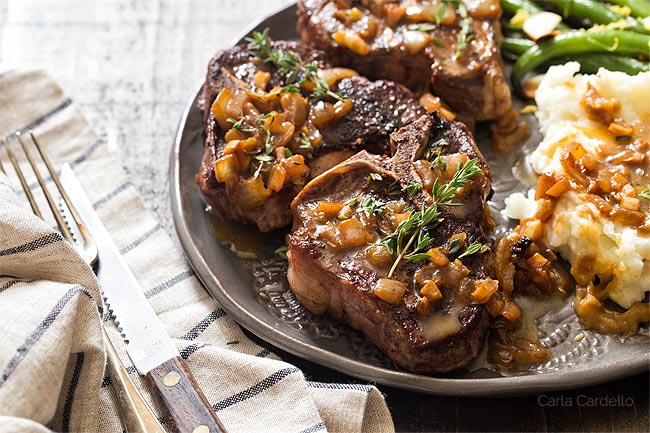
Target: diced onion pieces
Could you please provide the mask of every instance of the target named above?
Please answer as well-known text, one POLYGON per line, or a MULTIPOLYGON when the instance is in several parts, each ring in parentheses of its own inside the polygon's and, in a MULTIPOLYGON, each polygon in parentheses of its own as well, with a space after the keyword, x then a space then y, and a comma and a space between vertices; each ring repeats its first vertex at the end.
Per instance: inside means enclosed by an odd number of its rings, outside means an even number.
POLYGON ((343 117, 354 107, 354 103, 349 99, 345 99, 338 101, 333 105, 330 102, 320 101, 312 107, 310 114, 312 122, 316 127, 321 127, 333 122, 337 121, 343 117))
POLYGON ((546 190, 546 195, 553 197, 558 197, 560 196, 570 189, 570 185, 568 180, 563 177, 555 183, 550 188, 546 190))
POLYGON ((422 95, 419 100, 420 105, 422 105, 428 112, 432 112, 440 109, 441 105, 440 98, 431 94, 427 92, 422 95))
POLYGON ((218 182, 223 183, 236 178, 238 170, 238 162, 236 156, 232 154, 228 155, 225 155, 215 162, 215 176, 218 182))
POLYGON ((393 261, 393 256, 389 253, 387 248, 383 245, 376 244, 372 246, 367 250, 366 255, 369 262, 376 266, 383 267, 388 267, 393 261))
POLYGON ((526 260, 527 264, 532 268, 541 268, 548 263, 548 260, 538 252, 537 252, 527 259, 526 260))
MULTIPOLYGON (((406 18, 414 22, 422 22, 435 23, 438 16, 440 7, 442 7, 442 1, 440 5, 415 5, 407 7, 405 13, 406 18)), ((453 24, 456 20, 456 12, 450 3, 448 2, 443 15, 440 19, 440 24, 447 25, 453 24)))
POLYGON ((449 264, 449 259, 440 249, 436 247, 437 248, 432 248, 427 251, 427 254, 430 256, 429 261, 434 264, 440 267, 443 267, 449 264))
POLYGON ((477 280, 474 282, 475 288, 471 295, 473 302, 479 304, 483 304, 487 303, 492 295, 496 292, 498 288, 499 282, 490 278, 488 278, 481 280, 477 280))
POLYGON ((362 223, 357 218, 351 218, 340 222, 338 228, 342 238, 344 247, 349 247, 363 245, 372 242, 373 236, 370 232, 366 230, 362 223))
POLYGON ((404 32, 404 45, 410 54, 416 54, 422 51, 431 41, 431 37, 428 33, 420 31, 409 31, 404 32))
POLYGON ((330 88, 337 82, 342 79, 351 77, 359 75, 357 71, 349 68, 336 67, 334 68, 324 69, 320 69, 318 72, 319 77, 323 78, 327 83, 330 88))
POLYGON ((634 211, 638 211, 640 207, 640 200, 637 198, 635 198, 627 196, 622 196, 621 199, 620 204, 622 208, 627 210, 634 211))
POLYGON ((345 204, 340 203, 325 201, 321 201, 318 205, 315 210, 317 213, 321 214, 328 219, 338 215, 343 208, 345 204))
POLYGON ((253 81, 254 85, 258 88, 262 90, 266 90, 266 88, 270 80, 271 76, 272 75, 268 72, 263 71, 259 71, 254 74, 253 81))
POLYGON ((396 280, 384 278, 378 280, 373 289, 373 293, 378 297, 388 303, 395 305, 399 304, 403 299, 407 289, 406 284, 396 280))
POLYGON ((427 280, 423 287, 421 288, 420 293, 421 295, 429 300, 430 304, 435 304, 444 297, 435 282, 431 280, 427 280))
POLYGON ((224 88, 217 96, 213 104, 212 105, 211 110, 221 129, 226 130, 230 129, 231 125, 227 120, 228 116, 226 112, 226 106, 232 95, 232 91, 228 88, 224 88))
POLYGON ((397 4, 390 3, 385 5, 386 20, 389 27, 393 28, 402 18, 404 16, 406 9, 404 6, 397 5, 397 4))
POLYGON ((271 192, 264 186, 264 183, 261 177, 251 177, 251 178, 241 181, 237 187, 237 200, 239 205, 244 209, 252 209, 263 204, 269 196, 271 192))
POLYGON ((287 177, 286 172, 283 166, 279 164, 275 164, 271 168, 268 181, 268 188, 273 191, 276 192, 280 191, 284 185, 287 177))
POLYGON ((522 28, 524 32, 534 40, 537 40, 543 37, 551 35, 562 20, 561 16, 552 12, 543 11, 529 16, 523 23, 522 28))
POLYGON ((521 221, 520 228, 522 236, 525 236, 532 240, 538 240, 542 237, 543 233, 543 227, 542 222, 538 219, 529 219, 531 220, 521 221))
POLYGON ((363 38, 353 31, 346 29, 345 30, 336 32, 332 34, 332 38, 336 43, 349 49, 358 54, 363 56, 369 54, 370 48, 363 38))
POLYGON ((283 120, 293 123, 294 128, 298 129, 303 126, 307 119, 308 108, 307 105, 307 100, 298 93, 290 92, 284 92, 280 98, 280 104, 283 111, 282 116, 283 120))
POLYGON ((302 155, 297 154, 283 160, 282 163, 286 171, 288 178, 293 178, 307 173, 307 167, 305 163, 304 158, 302 155))

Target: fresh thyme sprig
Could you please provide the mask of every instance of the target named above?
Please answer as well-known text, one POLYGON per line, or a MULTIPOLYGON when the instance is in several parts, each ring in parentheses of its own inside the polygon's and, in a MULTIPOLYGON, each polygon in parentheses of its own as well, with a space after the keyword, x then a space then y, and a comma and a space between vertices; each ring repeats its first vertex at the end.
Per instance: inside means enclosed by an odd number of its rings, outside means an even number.
POLYGON ((249 49, 254 56, 264 59, 268 57, 270 52, 269 28, 265 28, 261 33, 257 32, 253 32, 253 38, 247 37, 245 39, 249 44, 249 49))
POLYGON ((278 67, 278 73, 282 75, 286 75, 286 85, 282 91, 294 92, 298 92, 300 87, 309 82, 313 83, 315 87, 312 91, 312 96, 317 99, 322 99, 328 96, 338 100, 348 99, 347 97, 331 91, 327 82, 322 78, 318 76, 318 65, 316 61, 306 63, 295 51, 278 49, 270 53, 270 55, 264 61, 275 63, 278 67))
POLYGON ((313 83, 315 86, 311 93, 313 98, 322 99, 329 97, 339 100, 349 99, 348 97, 332 91, 326 81, 318 75, 318 64, 316 61, 310 62, 304 62, 298 53, 291 50, 278 49, 272 50, 269 35, 269 30, 267 27, 262 33, 256 32, 253 33, 253 38, 245 38, 249 43, 249 48, 254 56, 262 58, 266 62, 270 62, 277 65, 279 74, 286 75, 286 85, 282 88, 282 92, 299 92, 301 86, 307 83, 313 83))
POLYGON ((398 254, 386 277, 391 278, 397 266, 403 258, 416 262, 424 260, 424 251, 432 244, 433 240, 429 235, 428 230, 434 228, 441 221, 437 203, 430 205, 423 205, 419 211, 412 210, 407 219, 399 223, 394 233, 384 238, 381 242, 391 254, 397 253, 398 254), (415 241, 414 249, 410 253, 409 250, 415 241))
POLYGON ((455 53, 455 58, 458 58, 467 45, 467 43, 471 41, 473 37, 471 33, 471 19, 468 15, 466 6, 461 2, 459 2, 458 7, 458 12, 461 18, 461 28, 457 38, 457 43, 455 53))
POLYGON ((418 24, 412 24, 408 26, 408 30, 414 31, 429 32, 435 30, 437 26, 436 24, 428 23, 422 23, 418 24))
POLYGON ((228 116, 227 121, 227 122, 232 123, 232 128, 236 129, 241 132, 246 133, 250 133, 255 131, 255 129, 243 123, 244 119, 244 118, 237 120, 233 118, 229 117, 228 116))
POLYGON ((437 12, 436 16, 435 17, 436 25, 440 25, 441 22, 445 15, 447 8, 447 3, 443 1, 437 12))
POLYGON ((301 149, 308 150, 312 150, 313 148, 311 141, 309 137, 306 133, 302 132, 299 132, 298 137, 300 144, 299 148, 301 149))
POLYGON ((366 194, 361 201, 360 205, 367 217, 378 216, 384 212, 387 207, 388 203, 382 200, 376 198, 369 194, 366 194))
POLYGON ((421 184, 419 183, 412 183, 407 186, 401 190, 408 193, 408 198, 412 200, 417 194, 420 190, 421 188, 421 184))
POLYGON ((435 156, 440 156, 442 151, 442 147, 447 144, 444 138, 440 138, 434 142, 429 144, 424 154, 424 158, 430 162, 435 156))
MULTIPOLYGON (((482 171, 477 165, 478 159, 474 158, 459 164, 456 172, 450 181, 442 185, 438 185, 438 180, 434 181, 434 185, 432 191, 433 203, 429 205, 423 204, 419 211, 411 209, 409 216, 397 226, 394 233, 384 238, 380 243, 385 246, 391 255, 398 253, 388 273, 387 278, 391 278, 401 260, 405 259, 415 262, 424 261, 429 256, 424 252, 432 245, 433 240, 428 233, 441 222, 439 206, 448 206, 461 205, 453 202, 456 190, 463 187, 470 179, 482 171)), ((469 248, 464 254, 469 255, 477 251, 469 252, 469 248)), ((472 249, 477 248, 470 246, 472 249)))
POLYGON ((473 158, 464 163, 461 161, 458 166, 457 170, 450 181, 444 185, 439 185, 437 177, 435 181, 432 190, 432 194, 435 201, 440 204, 444 204, 448 206, 459 206, 459 203, 451 203, 451 200, 454 198, 456 190, 463 187, 466 183, 469 180, 477 174, 481 172, 481 168, 477 166, 478 158, 473 158))

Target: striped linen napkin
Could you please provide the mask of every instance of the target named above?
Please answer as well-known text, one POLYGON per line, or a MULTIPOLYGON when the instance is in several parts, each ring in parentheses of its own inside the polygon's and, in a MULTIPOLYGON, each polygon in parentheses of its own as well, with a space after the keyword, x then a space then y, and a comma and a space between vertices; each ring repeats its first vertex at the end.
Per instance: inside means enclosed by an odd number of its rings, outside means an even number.
MULTIPOLYGON (((250 341, 236 324, 205 291, 184 258, 158 224, 150 217, 104 140, 97 137, 75 105, 44 72, 11 72, 0 75, 0 136, 10 136, 14 131, 33 129, 56 167, 68 161, 84 186, 94 206, 139 281, 153 307, 224 424, 232 432, 394 432, 391 416, 380 392, 374 386, 309 382, 300 370, 250 341)), ((10 177, 0 174, 0 331, 0 431, 43 432, 51 430, 77 432, 122 432, 110 381, 104 372, 105 355, 100 323, 107 320, 96 278, 88 266, 51 226, 34 217, 20 194, 3 150, 0 157, 10 177)), ((165 413, 151 393, 148 383, 140 378, 127 355, 113 323, 107 323, 108 331, 135 383, 166 427, 165 413)))

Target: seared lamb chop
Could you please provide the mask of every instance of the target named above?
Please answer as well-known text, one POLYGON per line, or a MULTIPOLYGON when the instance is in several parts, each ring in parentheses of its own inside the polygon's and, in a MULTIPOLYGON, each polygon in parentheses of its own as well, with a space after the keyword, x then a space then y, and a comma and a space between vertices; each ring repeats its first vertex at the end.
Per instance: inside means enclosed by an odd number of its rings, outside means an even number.
POLYGON ((402 83, 417 93, 428 91, 439 97, 458 113, 460 119, 471 124, 475 121, 494 120, 505 116, 511 107, 511 96, 503 71, 499 51, 501 36, 499 22, 501 11, 498 0, 464 0, 460 2, 409 0, 390 1, 350 0, 299 0, 298 5, 298 32, 303 41, 326 51, 335 64, 353 68, 371 79, 384 78, 402 83))
POLYGON ((196 179, 211 206, 223 219, 254 223, 263 232, 289 225, 291 221, 290 202, 307 181, 362 149, 376 153, 387 152, 389 133, 422 115, 426 112, 406 87, 383 80, 372 82, 349 69, 332 68, 323 53, 298 42, 269 41, 267 49, 251 44, 238 46, 217 54, 211 61, 199 105, 204 111, 206 139, 202 164, 196 179))
POLYGON ((497 281, 490 279, 493 254, 486 244, 494 226, 486 202, 491 193, 490 171, 471 135, 462 123, 446 121, 435 113, 421 118, 391 135, 392 158, 361 152, 309 182, 292 203, 294 222, 288 245, 289 270, 288 277, 292 289, 308 309, 318 314, 327 313, 361 331, 397 365, 408 371, 429 374, 450 371, 467 365, 477 356, 483 345, 488 322, 488 311, 485 304, 497 287, 497 281))

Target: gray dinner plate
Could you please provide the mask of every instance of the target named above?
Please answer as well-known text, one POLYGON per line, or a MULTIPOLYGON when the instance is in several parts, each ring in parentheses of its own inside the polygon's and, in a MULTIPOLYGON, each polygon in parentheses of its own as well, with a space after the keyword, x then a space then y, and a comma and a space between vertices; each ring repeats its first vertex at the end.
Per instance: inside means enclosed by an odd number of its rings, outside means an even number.
MULTIPOLYGON (((552 351, 549 362, 504 377, 484 361, 484 354, 468 369, 440 377, 434 377, 408 373, 398 369, 359 333, 340 324, 327 316, 318 318, 304 308, 290 290, 286 281, 286 263, 276 258, 272 251, 283 243, 284 232, 258 236, 252 228, 244 229, 244 234, 260 245, 257 259, 240 258, 227 245, 217 241, 213 233, 240 230, 216 221, 207 211, 207 205, 194 179, 199 166, 203 150, 202 119, 196 104, 200 86, 189 100, 181 118, 171 157, 170 165, 172 212, 179 240, 195 271, 209 292, 239 324, 266 341, 297 356, 363 380, 427 393, 460 396, 510 396, 574 388, 608 381, 649 370, 650 348, 647 326, 638 335, 624 340, 581 330, 573 312, 570 299, 555 305, 537 321, 542 343, 552 351)), ((531 178, 523 163, 524 157, 540 140, 536 131, 520 150, 498 157, 491 152, 480 130, 476 137, 493 171, 495 195, 491 204, 497 224, 497 234, 505 232, 512 224, 498 214, 506 196, 515 191, 525 191, 531 178)), ((273 39, 295 39, 296 6, 292 5, 252 25, 246 32, 270 28, 273 39)), ((534 116, 528 116, 526 120, 533 131, 537 130, 534 116)), ((515 101, 515 105, 521 106, 522 101, 515 101)))

